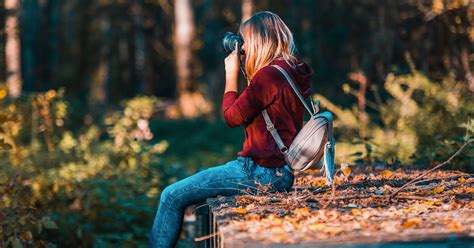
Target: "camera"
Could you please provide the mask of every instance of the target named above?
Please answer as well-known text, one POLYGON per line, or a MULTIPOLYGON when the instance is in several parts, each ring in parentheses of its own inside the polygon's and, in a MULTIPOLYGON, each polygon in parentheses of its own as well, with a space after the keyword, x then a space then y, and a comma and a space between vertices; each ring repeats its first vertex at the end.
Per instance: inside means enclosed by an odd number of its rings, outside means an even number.
POLYGON ((234 50, 236 41, 238 44, 238 54, 245 54, 244 50, 242 50, 242 46, 244 42, 242 38, 238 35, 234 33, 230 32, 226 32, 223 38, 222 39, 222 45, 226 53, 230 53, 234 50))

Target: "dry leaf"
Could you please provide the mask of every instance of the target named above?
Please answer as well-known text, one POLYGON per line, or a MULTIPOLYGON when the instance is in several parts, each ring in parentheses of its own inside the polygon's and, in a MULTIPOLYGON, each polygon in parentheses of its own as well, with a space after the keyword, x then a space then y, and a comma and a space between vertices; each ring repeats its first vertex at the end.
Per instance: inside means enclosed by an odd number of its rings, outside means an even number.
POLYGON ((246 220, 249 221, 260 221, 260 216, 256 214, 248 214, 250 215, 246 215, 246 220))
POLYGON ((345 230, 344 229, 343 227, 329 227, 331 228, 327 228, 326 231, 328 233, 332 235, 335 235, 345 230))
POLYGON ((401 227, 404 229, 406 229, 416 226, 420 223, 421 223, 422 219, 417 217, 413 218, 411 218, 407 220, 403 223, 402 223, 401 227))
POLYGON ((248 210, 240 207, 239 208, 233 209, 230 211, 234 213, 239 213, 244 214, 248 213, 248 210))
POLYGON ((349 177, 349 176, 351 173, 351 169, 348 164, 342 163, 341 165, 341 169, 345 176, 345 177, 349 177))
POLYGON ((326 181, 324 180, 317 180, 312 182, 309 184, 313 187, 321 187, 326 186, 326 181))
POLYGON ((433 192, 437 194, 442 193, 444 190, 444 186, 440 186, 440 187, 434 189, 433 192))
POLYGON ((255 204, 253 203, 250 204, 245 207, 246 210, 250 210, 255 209, 255 204))
POLYGON ((31 232, 29 231, 24 232, 21 236, 21 238, 24 240, 32 240, 33 238, 33 236, 31 232))
POLYGON ((381 174, 382 178, 387 179, 389 179, 393 177, 393 173, 392 172, 388 170, 385 170, 381 172, 381 174))
POLYGON ((362 213, 362 211, 358 209, 352 209, 351 211, 353 215, 361 215, 362 213))
POLYGON ((453 231, 461 231, 465 229, 461 224, 459 221, 453 221, 446 225, 447 228, 453 231))
POLYGON ((326 228, 326 225, 321 223, 316 223, 318 224, 313 224, 308 227, 309 230, 318 231, 322 230, 326 228))

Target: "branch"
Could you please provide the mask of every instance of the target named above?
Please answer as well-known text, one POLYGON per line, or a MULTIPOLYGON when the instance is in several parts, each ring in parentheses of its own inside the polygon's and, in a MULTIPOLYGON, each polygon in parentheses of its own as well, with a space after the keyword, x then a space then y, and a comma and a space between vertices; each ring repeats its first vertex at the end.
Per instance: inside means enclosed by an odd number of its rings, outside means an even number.
POLYGON ((203 240, 211 238, 215 236, 219 235, 220 231, 216 231, 216 232, 206 235, 199 237, 197 237, 193 240, 197 242, 198 242, 203 240))
POLYGON ((333 179, 331 187, 332 191, 331 192, 330 198, 327 203, 326 202, 323 206, 322 204, 322 209, 326 209, 329 205, 335 198, 336 192, 336 187, 337 187, 335 183, 336 174, 338 173, 335 173, 334 179, 333 179))
MULTIPOLYGON (((374 198, 385 199, 389 199, 390 196, 384 195, 364 194, 358 194, 360 195, 355 195, 336 197, 332 198, 332 200, 337 201, 344 200, 361 199, 374 198)), ((400 199, 415 200, 421 200, 428 201, 439 202, 442 200, 432 198, 428 198, 416 196, 395 196, 394 198, 400 199)), ((309 198, 315 200, 319 200, 316 198, 309 198)))
POLYGON ((449 159, 442 163, 423 173, 410 181, 391 194, 389 198, 392 198, 396 196, 397 194, 410 185, 414 183, 428 174, 441 167, 452 162, 450 161, 455 157, 460 154, 463 149, 473 142, 474 142, 474 139, 470 139, 463 144, 458 151, 455 152, 449 159))

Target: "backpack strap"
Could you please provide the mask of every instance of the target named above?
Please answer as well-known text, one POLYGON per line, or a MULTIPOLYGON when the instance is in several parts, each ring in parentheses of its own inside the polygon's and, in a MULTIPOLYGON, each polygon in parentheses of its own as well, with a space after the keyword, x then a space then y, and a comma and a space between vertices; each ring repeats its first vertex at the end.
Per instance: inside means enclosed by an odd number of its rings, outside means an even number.
POLYGON ((286 154, 288 150, 288 149, 283 142, 276 129, 271 121, 271 120, 266 110, 266 109, 262 111, 262 114, 267 125, 267 130, 270 132, 274 139, 277 144, 278 147, 283 154, 286 154))
POLYGON ((314 112, 311 111, 304 99, 297 89, 293 81, 287 72, 282 68, 278 65, 274 64, 270 66, 272 66, 276 68, 284 75, 291 87, 298 97, 303 104, 307 111, 309 112, 310 116, 312 116, 316 113, 315 109, 316 110, 312 97, 310 95, 309 98, 310 98, 313 109, 314 112))

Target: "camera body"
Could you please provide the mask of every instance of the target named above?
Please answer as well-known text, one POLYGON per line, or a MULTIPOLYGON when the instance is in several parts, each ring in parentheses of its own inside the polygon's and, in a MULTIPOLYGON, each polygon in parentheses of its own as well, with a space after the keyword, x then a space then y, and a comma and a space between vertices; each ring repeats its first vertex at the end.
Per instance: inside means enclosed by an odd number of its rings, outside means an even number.
POLYGON ((244 42, 242 38, 237 34, 230 32, 226 32, 223 38, 222 39, 222 45, 226 53, 231 53, 235 48, 235 43, 238 43, 238 54, 245 54, 244 50, 242 50, 242 46, 244 42))

